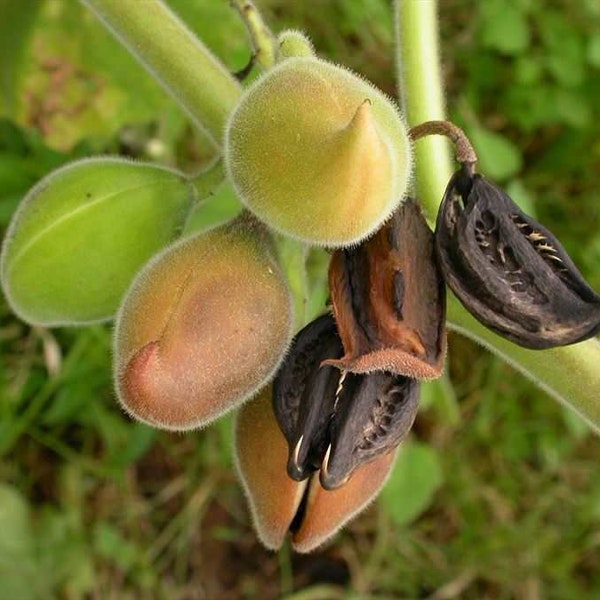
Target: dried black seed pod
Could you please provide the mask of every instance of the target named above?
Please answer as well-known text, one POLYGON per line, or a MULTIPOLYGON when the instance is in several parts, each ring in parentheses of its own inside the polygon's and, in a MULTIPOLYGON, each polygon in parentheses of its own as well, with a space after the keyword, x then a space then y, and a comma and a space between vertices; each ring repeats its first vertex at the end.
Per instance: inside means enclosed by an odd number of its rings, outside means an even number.
POLYGON ((321 485, 326 489, 335 489, 344 483, 358 466, 392 450, 404 439, 411 429, 418 410, 419 384, 417 380, 380 371, 370 374, 355 374, 346 372, 340 385, 333 416, 331 420, 329 435, 331 441, 326 451, 319 476, 321 485))
POLYGON ((554 235, 526 214, 498 187, 465 166, 453 176, 446 190, 438 216, 435 233, 436 249, 442 271, 448 285, 471 314, 489 328, 519 345, 534 349, 542 349, 571 344, 592 337, 600 330, 600 297, 588 285, 554 235))
POLYGON ((273 405, 276 418, 289 446, 288 475, 299 482, 320 468, 320 484, 326 489, 333 489, 345 483, 356 468, 392 450, 409 432, 417 412, 419 383, 415 380, 383 372, 368 374, 351 374, 321 363, 324 359, 340 357, 344 352, 332 315, 326 314, 313 321, 297 334, 290 351, 275 379, 273 389, 273 405))
POLYGON ((332 257, 329 272, 329 284, 333 309, 345 352, 341 359, 326 362, 356 373, 366 373, 382 370, 419 379, 429 379, 439 376, 443 369, 446 346, 445 323, 445 291, 443 279, 436 261, 433 236, 417 202, 407 198, 386 224, 372 237, 354 248, 336 250, 332 257))
POLYGON ((276 418, 289 446, 290 452, 288 464, 288 473, 293 480, 303 480, 320 467, 327 445, 329 422, 334 409, 335 399, 341 371, 331 366, 321 366, 321 362, 327 358, 338 357, 343 353, 342 346, 333 317, 329 313, 319 317, 304 327, 295 337, 290 350, 278 372, 273 385, 273 406, 276 418))

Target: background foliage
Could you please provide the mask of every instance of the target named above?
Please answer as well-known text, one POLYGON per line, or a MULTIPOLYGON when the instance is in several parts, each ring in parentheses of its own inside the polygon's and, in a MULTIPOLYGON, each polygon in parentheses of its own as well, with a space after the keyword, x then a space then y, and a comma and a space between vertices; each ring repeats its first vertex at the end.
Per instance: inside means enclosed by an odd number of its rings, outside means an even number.
MULTIPOLYGON (((426 387, 414 434, 379 501, 324 550, 308 556, 268 553, 259 546, 231 467, 229 418, 200 433, 173 436, 129 421, 116 407, 110 379, 110 326, 46 331, 19 323, 2 300, 0 320, 0 599, 167 598, 388 599, 392 598, 587 599, 600 595, 600 444, 583 423, 505 365, 463 338, 450 337, 450 379, 426 387)), ((600 5, 594 0, 449 0, 440 3, 443 57, 449 113, 473 137, 485 173, 503 183, 519 202, 556 233, 595 288, 600 290, 600 5)), ((125 154, 193 171, 210 160, 210 147, 152 80, 77 2, 70 0, 0 0, 0 228, 4 230, 20 198, 39 177, 67 161, 92 154, 125 154)), ((385 0, 321 0, 316 3, 264 0, 259 3, 273 29, 305 28, 321 55, 352 67, 394 96, 391 7, 385 0)), ((170 4, 232 70, 243 68, 249 55, 243 27, 225 0, 168 0, 170 4)), ((193 219, 188 227, 203 227, 235 212, 237 203, 226 186, 210 202, 209 215, 193 219)), ((314 312, 323 303, 322 255, 313 260, 314 312)))

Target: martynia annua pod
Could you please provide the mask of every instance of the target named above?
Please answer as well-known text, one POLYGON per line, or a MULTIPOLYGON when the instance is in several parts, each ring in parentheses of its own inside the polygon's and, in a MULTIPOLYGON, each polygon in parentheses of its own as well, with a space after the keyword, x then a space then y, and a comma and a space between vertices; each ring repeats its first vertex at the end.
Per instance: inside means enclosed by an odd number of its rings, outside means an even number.
POLYGON ((437 219, 435 237, 437 254, 446 282, 466 308, 483 324, 517 344, 534 349, 543 349, 575 343, 593 336, 600 330, 600 297, 591 289, 554 235, 519 209, 513 200, 498 187, 465 164, 452 178, 447 187, 437 219))
POLYGON ((343 358, 327 360, 327 364, 356 373, 364 373, 382 370, 419 379, 429 379, 439 376, 443 368, 446 346, 445 323, 445 290, 442 276, 436 263, 433 236, 416 200, 406 199, 389 220, 374 236, 356 247, 336 250, 332 256, 329 272, 329 283, 333 310, 345 352, 343 358))
POLYGON ((295 337, 291 349, 274 382, 273 401, 275 415, 289 446, 288 474, 294 479, 302 480, 318 469, 321 485, 326 489, 334 489, 345 483, 357 467, 392 450, 409 432, 417 412, 419 384, 416 380, 382 371, 371 374, 356 374, 342 371, 322 363, 323 359, 340 357, 343 351, 332 314, 325 314, 307 325, 295 337))

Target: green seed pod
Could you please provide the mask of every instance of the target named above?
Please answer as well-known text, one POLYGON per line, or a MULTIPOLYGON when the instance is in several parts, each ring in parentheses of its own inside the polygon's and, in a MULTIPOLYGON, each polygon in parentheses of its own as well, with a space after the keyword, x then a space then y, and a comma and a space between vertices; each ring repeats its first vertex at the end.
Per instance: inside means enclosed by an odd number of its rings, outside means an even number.
POLYGON ((296 30, 285 30, 278 35, 278 60, 296 56, 314 56, 314 49, 311 41, 303 32, 296 30))
POLYGON ((75 162, 56 171, 44 178, 28 193, 14 217, 7 233, 1 257, 1 270, 3 289, 14 312, 25 321, 46 326, 84 324, 112 317, 135 274, 148 259, 178 235, 193 201, 192 190, 183 175, 171 169, 114 158, 100 158, 75 162))
POLYGON ((405 126, 394 105, 379 91, 364 80, 342 68, 313 57, 295 57, 284 60, 249 88, 234 111, 227 126, 225 159, 228 172, 242 202, 273 228, 310 243, 332 246, 343 246, 357 242, 374 231, 389 217, 406 192, 411 170, 411 149, 405 126))
POLYGON ((291 300, 286 283, 271 253, 270 240, 254 218, 245 214, 231 222, 178 242, 153 259, 137 276, 126 297, 118 316, 115 333, 115 375, 118 397, 125 410, 137 419, 163 429, 184 430, 201 427, 254 394, 271 376, 279 365, 291 337, 292 317, 291 300))

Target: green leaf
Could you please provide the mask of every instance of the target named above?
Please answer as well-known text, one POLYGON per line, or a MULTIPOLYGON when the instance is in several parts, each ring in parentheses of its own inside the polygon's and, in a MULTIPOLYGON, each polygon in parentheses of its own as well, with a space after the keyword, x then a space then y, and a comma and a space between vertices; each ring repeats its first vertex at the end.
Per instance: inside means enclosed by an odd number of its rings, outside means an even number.
POLYGON ((500 180, 504 180, 514 175, 521 169, 522 163, 522 157, 518 148, 509 140, 501 134, 487 130, 481 127, 477 126, 469 130, 468 134, 473 144, 479 158, 479 170, 491 179, 500 180))
POLYGON ((430 506, 435 493, 442 483, 442 471, 438 454, 431 446, 418 442, 411 442, 402 447, 392 473, 381 495, 381 499, 385 509, 394 523, 399 526, 405 526, 422 514, 430 506))
POLYGON ((494 49, 504 54, 511 55, 516 55, 523 52, 528 48, 530 41, 530 32, 526 17, 518 8, 503 0, 488 0, 481 4, 482 25, 481 30, 481 40, 483 45, 494 49))
POLYGON ((14 116, 18 97, 18 82, 22 74, 23 59, 26 52, 33 26, 36 20, 38 12, 44 3, 40 0, 22 0, 18 2, 11 0, 0 0, 0 46, 0 72, 2 76, 0 80, 0 114, 14 116))
POLYGON ((134 566, 140 553, 140 549, 134 544, 126 540, 118 530, 108 523, 103 522, 99 522, 94 531, 94 546, 98 555, 110 561, 115 564, 126 573, 134 566))
POLYGON ((535 199, 521 179, 512 179, 505 187, 505 191, 517 204, 524 212, 533 217, 536 217, 535 199))
POLYGON ((564 20, 564 15, 557 11, 550 10, 540 13, 540 34, 546 50, 547 57, 545 61, 547 69, 559 84, 569 87, 581 84, 585 76, 585 56, 584 41, 581 33, 564 20))
POLYGON ((420 406, 422 410, 426 410, 432 406, 437 410, 446 424, 453 426, 457 425, 460 421, 460 411, 458 402, 454 388, 447 371, 442 376, 434 380, 422 382, 421 389, 420 406))
POLYGON ((587 52, 587 57, 589 64, 595 67, 600 68, 600 34, 596 34, 591 36, 588 43, 587 52))
POLYGON ((112 158, 82 160, 59 169, 42 180, 30 191, 15 215, 8 232, 1 259, 2 281, 5 293, 14 311, 24 320, 41 325, 81 324, 109 318, 114 315, 124 292, 139 269, 155 253, 174 239, 180 232, 192 202, 192 191, 184 177, 177 172, 161 167, 112 158))
POLYGON ((30 519, 29 508, 26 501, 18 491, 9 485, 0 484, 0 600, 26 600, 33 599, 38 597, 32 584, 32 577, 35 577, 37 571, 35 563, 35 544, 30 519))
POLYGON ((76 509, 71 506, 63 506, 62 510, 45 505, 38 515, 36 526, 36 539, 38 547, 39 570, 36 574, 38 587, 42 589, 44 593, 38 593, 35 598, 57 597, 51 594, 58 588, 69 591, 68 597, 79 598, 87 597, 93 589, 97 589, 96 574, 87 532, 76 509))

